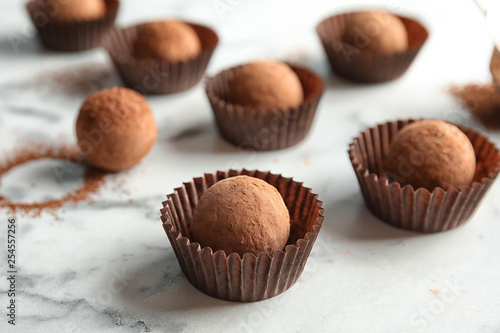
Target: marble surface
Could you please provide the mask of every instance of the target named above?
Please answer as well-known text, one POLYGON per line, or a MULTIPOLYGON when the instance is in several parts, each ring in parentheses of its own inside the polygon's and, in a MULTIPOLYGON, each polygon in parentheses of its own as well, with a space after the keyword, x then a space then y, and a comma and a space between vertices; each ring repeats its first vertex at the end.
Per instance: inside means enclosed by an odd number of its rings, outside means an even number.
MULTIPOLYGON (((301 62, 324 76, 327 84, 309 137, 299 145, 285 151, 257 153, 242 152, 220 139, 201 83, 189 91, 170 96, 147 97, 159 126, 159 138, 151 153, 134 169, 110 176, 102 190, 89 201, 63 207, 56 215, 44 214, 37 218, 16 214, 18 234, 17 326, 7 325, 6 238, 8 211, 0 209, 0 244, 2 256, 0 279, 0 332, 409 332, 500 332, 500 207, 500 185, 496 182, 470 222, 455 230, 437 234, 421 234, 395 229, 379 221, 366 210, 346 152, 349 142, 358 132, 381 121, 412 117, 436 117, 473 127, 499 144, 500 134, 483 129, 445 91, 450 84, 490 81, 489 60, 493 46, 481 13, 471 1, 392 0, 380 1, 299 1, 200 0, 196 1, 122 0, 118 23, 124 25, 155 18, 173 16, 210 25, 220 34, 220 42, 207 71, 210 76, 229 66, 258 58, 270 57, 301 62), (159 220, 159 209, 166 194, 192 177, 229 167, 268 170, 302 181, 323 199, 327 214, 324 225, 301 278, 292 288, 278 297, 259 303, 232 303, 211 298, 194 289, 183 276, 159 220), (314 29, 319 21, 330 14, 364 5, 377 6, 418 18, 428 27, 431 37, 407 73, 397 81, 376 85, 351 84, 332 76, 314 29)), ((0 1, 0 152, 4 155, 34 139, 45 143, 74 142, 74 122, 84 95, 72 86, 89 66, 99 74, 96 82, 84 82, 89 91, 121 83, 103 49, 75 54, 53 53, 39 46, 21 0, 0 1), (57 73, 73 68, 76 80, 56 83, 57 73)), ((61 181, 53 173, 49 162, 38 162, 15 169, 1 180, 0 192, 18 200, 44 200, 65 194, 81 182, 81 171, 61 181)))

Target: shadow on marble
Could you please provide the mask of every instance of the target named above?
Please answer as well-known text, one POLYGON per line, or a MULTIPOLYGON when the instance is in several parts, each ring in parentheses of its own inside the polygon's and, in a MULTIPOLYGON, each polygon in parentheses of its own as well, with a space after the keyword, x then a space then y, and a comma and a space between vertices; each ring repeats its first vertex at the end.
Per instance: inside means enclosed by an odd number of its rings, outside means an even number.
POLYGON ((171 249, 165 249, 166 253, 154 259, 136 266, 126 268, 127 273, 131 278, 123 289, 119 295, 123 301, 134 307, 137 307, 143 310, 158 313, 199 311, 201 309, 227 307, 245 303, 230 302, 217 299, 209 296, 203 293, 190 284, 183 274, 174 253, 171 249))
POLYGON ((209 154, 214 153, 221 153, 226 154, 236 153, 239 151, 237 147, 229 143, 222 138, 218 132, 216 126, 213 122, 202 123, 194 124, 175 133, 167 138, 173 149, 183 153, 205 153, 209 154))
POLYGON ((325 221, 321 232, 333 234, 336 237, 341 237, 354 240, 377 240, 403 238, 426 236, 422 233, 403 230, 389 225, 385 223, 373 215, 365 205, 361 194, 356 194, 328 205, 327 203, 324 204, 325 212, 325 221))
POLYGON ((5 35, 0 36, 0 54, 9 55, 31 54, 40 53, 46 53, 51 52, 44 48, 38 40, 36 36, 30 36, 26 37, 20 32, 10 32, 5 35))

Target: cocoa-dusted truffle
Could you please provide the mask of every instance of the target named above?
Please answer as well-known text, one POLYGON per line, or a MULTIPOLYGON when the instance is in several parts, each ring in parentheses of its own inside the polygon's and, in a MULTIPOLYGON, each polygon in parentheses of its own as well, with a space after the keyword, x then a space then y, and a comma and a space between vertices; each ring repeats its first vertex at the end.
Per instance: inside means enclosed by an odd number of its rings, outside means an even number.
POLYGON ((372 11, 353 12, 351 19, 346 22, 345 30, 342 38, 343 42, 351 45, 363 51, 371 51, 383 54, 390 55, 395 53, 404 52, 408 47, 408 35, 405 26, 398 17, 387 12, 376 10, 372 11))
POLYGON ((257 108, 276 108, 281 109, 298 107, 303 101, 303 89, 300 80, 293 70, 287 65, 277 61, 265 60, 250 63, 237 68, 232 79, 230 79, 228 90, 226 98, 230 103, 257 108))
POLYGON ((204 247, 211 247, 213 251, 222 250, 228 255, 232 253, 238 253, 241 257, 246 253, 253 253, 257 255, 264 250, 271 254, 274 250, 285 248, 290 232, 290 220, 288 211, 280 194, 275 187, 262 180, 247 176, 238 176, 225 179, 214 184, 203 194, 195 208, 192 225, 192 232, 193 240, 197 241, 204 247))
POLYGON ((495 48, 493 52, 492 57, 490 63, 490 70, 493 77, 495 83, 500 84, 500 52, 495 48))
POLYGON ((44 0, 47 6, 52 12, 53 18, 63 21, 71 21, 76 20, 78 21, 98 19, 104 17, 106 13, 106 5, 104 0, 66 0, 62 1, 58 0, 44 0))
POLYGON ((133 56, 139 59, 151 59, 162 60, 170 62, 174 62, 183 61, 197 56, 201 51, 201 42, 195 30, 190 26, 184 22, 173 20, 167 20, 163 21, 151 22, 143 25, 138 29, 136 38, 133 49, 133 56))
POLYGON ((386 166, 389 177, 401 183, 402 187, 408 183, 416 189, 423 187, 431 191, 437 187, 445 189, 467 185, 471 183, 475 173, 476 161, 474 149, 468 137, 459 129, 455 126, 440 120, 421 120, 408 125, 401 129, 394 138, 386 161, 386 166))
POLYGON ((135 165, 149 152, 157 137, 157 128, 153 114, 144 98, 138 93, 130 89, 116 87, 102 90, 89 96, 82 104, 76 123, 76 132, 79 146, 86 158, 95 166, 110 171, 117 171, 127 169, 135 165))

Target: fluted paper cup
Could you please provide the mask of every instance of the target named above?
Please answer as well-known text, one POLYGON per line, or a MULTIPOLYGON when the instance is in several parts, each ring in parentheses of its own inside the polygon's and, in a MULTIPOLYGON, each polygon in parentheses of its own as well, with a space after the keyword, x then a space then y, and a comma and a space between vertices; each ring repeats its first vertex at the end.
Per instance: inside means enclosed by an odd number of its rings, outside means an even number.
POLYGON ((183 272, 192 285, 201 291, 216 298, 232 301, 246 302, 263 300, 278 295, 292 286, 300 277, 324 219, 323 215, 322 202, 307 188, 289 178, 267 172, 243 170, 229 170, 225 172, 220 171, 197 178, 176 189, 163 204, 161 211, 162 223, 183 272), (276 187, 282 196, 290 214, 291 224, 290 236, 284 249, 275 250, 271 255, 265 251, 256 256, 252 253, 248 253, 241 257, 236 253, 215 252, 209 247, 203 247, 191 237, 191 225, 194 210, 201 196, 209 187, 220 180, 239 175, 246 175, 261 179, 276 187))
MULTIPOLYGON (((64 21, 54 18, 53 10, 57 10, 57 8, 52 8, 47 5, 41 0, 32 0, 25 4, 31 19, 37 30, 40 38, 45 47, 56 51, 73 52, 86 50, 98 47, 104 34, 114 25, 119 5, 119 0, 105 0, 107 10, 104 17, 90 20, 72 20, 64 21)), ((57 6, 57 1, 53 3, 57 6)))
POLYGON ((189 22, 185 22, 194 29, 200 40, 202 49, 201 53, 197 56, 184 61, 170 62, 164 60, 146 59, 136 59, 133 55, 133 51, 134 41, 136 40, 138 31, 145 23, 123 28, 114 28, 107 34, 103 40, 103 46, 107 51, 117 70, 126 86, 143 94, 169 94, 184 91, 194 86, 200 81, 204 74, 214 50, 218 43, 218 36, 213 30, 205 26, 189 22))
POLYGON ((402 186, 397 182, 390 182, 385 172, 385 160, 389 152, 390 145, 396 133, 408 124, 416 120, 398 120, 379 125, 364 131, 350 144, 349 156, 360 186, 366 205, 373 214, 386 223, 402 229, 424 232, 437 232, 456 228, 469 220, 500 171, 500 154, 498 150, 487 138, 472 130, 464 127, 458 126, 469 138, 473 146, 476 157, 476 172, 472 183, 468 186, 463 186, 446 190, 439 188, 430 191, 425 188, 420 188, 416 190, 410 185, 402 186))
POLYGON ((236 71, 240 66, 228 69, 221 72, 214 77, 208 78, 206 82, 206 93, 212 108, 217 126, 222 137, 229 142, 243 149, 262 151, 284 149, 297 144, 303 140, 309 132, 315 115, 316 109, 322 94, 324 86, 323 80, 317 75, 306 68, 295 65, 289 64, 291 68, 297 75, 302 85, 304 94, 304 102, 296 108, 276 109, 260 109, 231 103, 226 100, 230 81, 236 71))
POLYGON ((425 27, 420 23, 413 19, 397 15, 404 25, 407 31, 408 37, 408 47, 406 51, 389 55, 373 52, 366 52, 353 46, 347 44, 342 41, 342 37, 346 27, 346 23, 350 21, 356 12, 350 12, 329 17, 320 22, 316 29, 318 35, 321 41, 331 66, 332 71, 339 76, 349 80, 367 83, 373 83, 391 81, 403 75, 409 67, 429 36, 425 27))

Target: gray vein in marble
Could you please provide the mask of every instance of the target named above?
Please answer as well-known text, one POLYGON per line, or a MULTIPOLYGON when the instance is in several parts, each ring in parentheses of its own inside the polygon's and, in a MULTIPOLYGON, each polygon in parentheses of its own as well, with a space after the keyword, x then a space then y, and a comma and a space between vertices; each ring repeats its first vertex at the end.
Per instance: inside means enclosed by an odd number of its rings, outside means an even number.
POLYGON ((23 107, 11 105, 7 105, 4 107, 8 113, 20 116, 31 117, 35 117, 48 122, 53 123, 59 121, 62 117, 42 109, 31 107, 23 107))
POLYGON ((142 320, 138 320, 127 314, 125 315, 121 314, 119 311, 110 309, 104 309, 102 312, 111 318, 116 326, 126 326, 132 328, 140 327, 142 332, 150 332, 151 328, 142 320))

